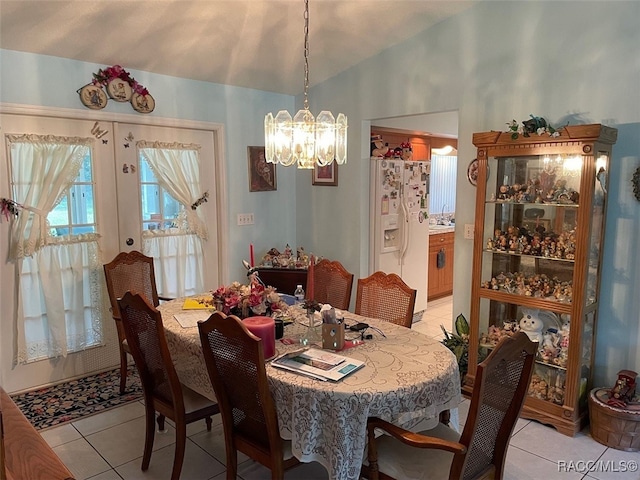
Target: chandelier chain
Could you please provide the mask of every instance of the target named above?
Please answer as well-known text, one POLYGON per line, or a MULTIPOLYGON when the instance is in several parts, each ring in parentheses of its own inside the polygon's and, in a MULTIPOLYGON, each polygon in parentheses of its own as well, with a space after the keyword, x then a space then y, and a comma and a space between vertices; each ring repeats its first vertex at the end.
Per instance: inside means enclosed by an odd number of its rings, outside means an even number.
POLYGON ((307 111, 309 108, 308 99, 309 77, 309 64, 308 60, 309 52, 309 1, 305 0, 304 25, 304 107, 307 111))

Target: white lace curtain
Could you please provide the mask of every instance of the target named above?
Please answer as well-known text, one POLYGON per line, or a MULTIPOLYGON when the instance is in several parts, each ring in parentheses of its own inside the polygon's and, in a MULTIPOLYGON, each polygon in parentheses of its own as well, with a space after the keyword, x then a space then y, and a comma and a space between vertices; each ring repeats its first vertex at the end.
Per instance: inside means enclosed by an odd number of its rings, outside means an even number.
POLYGON ((94 139, 85 138, 30 135, 8 135, 13 199, 23 207, 17 218, 12 220, 10 243, 10 258, 15 261, 18 300, 16 310, 17 350, 14 361, 23 363, 63 355, 102 343, 102 312, 101 263, 98 257, 98 236, 94 234, 55 239, 48 235, 47 216, 60 200, 78 175, 83 160, 89 153, 94 139))
POLYGON ((47 216, 78 175, 83 159, 89 151, 92 139, 31 135, 8 135, 11 154, 12 181, 14 192, 14 199, 24 207, 21 215, 13 222, 11 232, 10 256, 12 260, 30 256, 46 244, 48 235, 47 216))
POLYGON ((177 220, 177 229, 161 230, 144 230, 143 235, 143 253, 154 258, 154 266, 159 291, 162 295, 176 297, 201 293, 204 289, 204 251, 202 243, 208 236, 207 228, 198 209, 203 207, 191 208, 203 195, 200 184, 200 145, 139 141, 136 145, 142 157, 147 163, 162 187, 184 207, 177 220))

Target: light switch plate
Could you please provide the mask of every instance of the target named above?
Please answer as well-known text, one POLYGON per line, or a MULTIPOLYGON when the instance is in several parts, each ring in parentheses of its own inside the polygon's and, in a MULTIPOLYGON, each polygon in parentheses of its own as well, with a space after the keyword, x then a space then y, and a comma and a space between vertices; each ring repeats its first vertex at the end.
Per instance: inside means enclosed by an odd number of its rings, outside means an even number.
POLYGON ((464 238, 467 239, 473 239, 474 237, 474 225, 472 224, 465 224, 464 227, 464 238))
POLYGON ((252 225, 254 224, 254 214, 252 213, 241 213, 237 215, 237 225, 239 226, 252 225))

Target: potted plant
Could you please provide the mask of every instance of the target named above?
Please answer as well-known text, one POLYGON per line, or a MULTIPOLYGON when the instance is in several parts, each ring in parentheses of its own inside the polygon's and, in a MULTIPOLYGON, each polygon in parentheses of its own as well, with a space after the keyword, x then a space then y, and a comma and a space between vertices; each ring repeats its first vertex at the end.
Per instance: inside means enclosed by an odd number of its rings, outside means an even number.
POLYGON ((456 357, 459 368, 461 381, 463 380, 468 368, 469 336, 469 324, 463 314, 459 314, 456 319, 455 326, 456 333, 448 333, 442 324, 441 327, 445 337, 442 343, 453 352, 456 357))

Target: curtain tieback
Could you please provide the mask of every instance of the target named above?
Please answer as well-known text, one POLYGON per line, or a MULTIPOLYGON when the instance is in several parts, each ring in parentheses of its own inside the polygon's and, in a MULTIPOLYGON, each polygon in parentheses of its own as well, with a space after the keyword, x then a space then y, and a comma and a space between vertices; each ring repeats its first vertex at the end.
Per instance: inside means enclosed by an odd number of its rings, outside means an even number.
POLYGON ((196 210, 201 204, 206 202, 208 201, 209 193, 207 190, 203 195, 192 204, 191 207, 192 210, 196 210))

